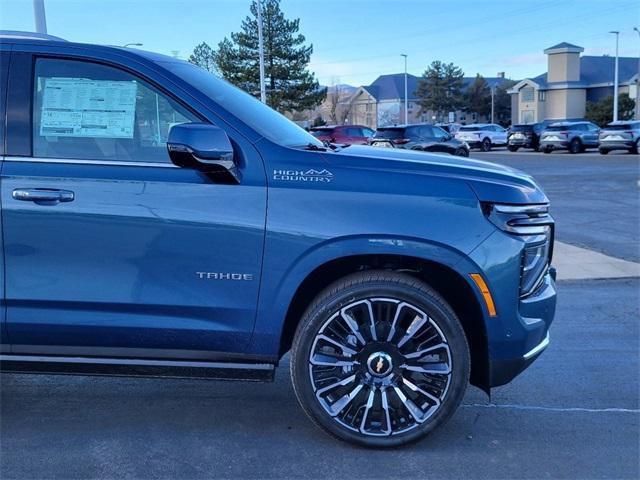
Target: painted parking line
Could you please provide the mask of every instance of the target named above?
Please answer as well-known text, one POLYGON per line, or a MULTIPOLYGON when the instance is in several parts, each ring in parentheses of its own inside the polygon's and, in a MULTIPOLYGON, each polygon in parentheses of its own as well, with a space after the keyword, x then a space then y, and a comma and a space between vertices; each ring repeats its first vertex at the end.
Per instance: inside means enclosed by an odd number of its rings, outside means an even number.
POLYGON ((628 261, 609 256, 595 251, 556 241, 554 245, 553 263, 557 270, 557 280, 580 280, 595 279, 628 278, 640 277, 640 263, 628 261))
POLYGON ((476 404, 462 404, 462 408, 475 408, 498 409, 526 410, 533 411, 560 412, 566 413, 569 412, 596 413, 629 413, 638 414, 640 413, 640 409, 634 409, 614 407, 600 408, 574 407, 556 407, 538 406, 514 404, 476 404))

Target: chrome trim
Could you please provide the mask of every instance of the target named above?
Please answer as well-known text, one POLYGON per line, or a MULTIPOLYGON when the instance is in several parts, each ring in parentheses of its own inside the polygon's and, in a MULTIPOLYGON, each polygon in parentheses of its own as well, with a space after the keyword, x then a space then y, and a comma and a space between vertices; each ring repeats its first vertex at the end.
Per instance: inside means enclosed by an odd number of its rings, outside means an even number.
POLYGON ((549 344, 549 332, 547 331, 545 338, 536 346, 528 352, 524 354, 523 359, 528 360, 542 352, 549 344))
POLYGON ((92 165, 113 166, 127 166, 144 167, 167 168, 180 168, 172 163, 156 162, 140 162, 118 161, 110 161, 83 159, 48 158, 40 157, 28 157, 6 156, 3 161, 30 162, 42 163, 65 164, 92 165))
POLYGON ((99 364, 112 365, 136 365, 170 367, 187 367, 210 368, 240 369, 263 370, 274 370, 276 365, 261 363, 237 363, 215 362, 187 361, 154 360, 136 359, 99 358, 81 357, 47 356, 23 355, 0 355, 0 361, 13 361, 34 362, 57 363, 99 364))
POLYGON ((526 214, 534 213, 548 213, 549 209, 549 204, 537 205, 515 205, 493 204, 494 210, 499 213, 528 213, 526 214))

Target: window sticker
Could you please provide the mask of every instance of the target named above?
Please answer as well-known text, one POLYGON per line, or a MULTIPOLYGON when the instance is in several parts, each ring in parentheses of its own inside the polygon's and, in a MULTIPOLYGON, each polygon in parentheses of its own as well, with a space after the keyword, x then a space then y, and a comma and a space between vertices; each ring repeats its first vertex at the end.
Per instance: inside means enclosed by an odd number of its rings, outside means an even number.
POLYGON ((133 138, 136 101, 137 83, 132 81, 95 80, 76 78, 45 78, 41 115, 40 136, 68 137, 133 138))

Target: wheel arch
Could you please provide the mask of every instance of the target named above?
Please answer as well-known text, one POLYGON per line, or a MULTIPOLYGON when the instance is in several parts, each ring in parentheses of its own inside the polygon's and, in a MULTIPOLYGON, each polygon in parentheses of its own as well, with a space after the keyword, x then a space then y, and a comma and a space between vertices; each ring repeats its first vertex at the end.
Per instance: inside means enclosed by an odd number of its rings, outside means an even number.
POLYGON ((400 271, 411 275, 423 281, 438 292, 454 310, 461 323, 468 341, 471 355, 471 372, 470 383, 488 392, 490 379, 488 345, 484 313, 477 293, 465 276, 451 267, 439 262, 418 257, 396 254, 363 254, 336 258, 318 266, 303 279, 293 296, 286 313, 281 334, 279 352, 280 357, 290 349, 299 321, 307 307, 320 292, 338 279, 355 272, 371 269, 378 269, 400 271))

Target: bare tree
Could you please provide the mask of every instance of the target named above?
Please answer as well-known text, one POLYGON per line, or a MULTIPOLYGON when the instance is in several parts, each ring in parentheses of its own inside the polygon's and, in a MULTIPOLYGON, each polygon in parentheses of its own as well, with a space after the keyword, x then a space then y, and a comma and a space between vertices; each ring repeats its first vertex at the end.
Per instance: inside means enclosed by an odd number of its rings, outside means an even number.
POLYGON ((328 116, 331 123, 338 125, 345 123, 351 111, 351 105, 349 101, 350 91, 341 84, 340 85, 338 77, 333 77, 331 86, 328 89, 327 96, 328 116))

